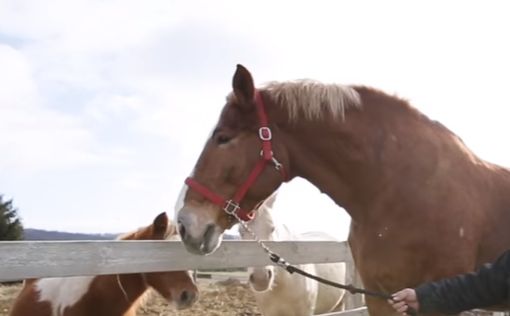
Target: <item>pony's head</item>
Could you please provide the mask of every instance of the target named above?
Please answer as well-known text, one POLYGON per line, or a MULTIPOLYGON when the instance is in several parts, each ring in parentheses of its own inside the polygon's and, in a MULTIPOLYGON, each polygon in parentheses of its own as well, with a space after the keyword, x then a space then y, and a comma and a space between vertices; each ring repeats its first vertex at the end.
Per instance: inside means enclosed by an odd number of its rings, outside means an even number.
MULTIPOLYGON (((169 271, 165 272, 159 272, 143 273, 142 278, 146 285, 152 288, 170 302, 174 302, 178 309, 190 307, 196 300, 198 296, 198 289, 189 271, 169 271)), ((166 213, 160 213, 153 221, 151 225, 140 229, 133 233, 121 237, 122 240, 170 240, 179 238, 175 227, 169 220, 166 213)))
POLYGON ((288 120, 276 116, 274 106, 268 95, 255 89, 253 78, 247 69, 238 64, 232 83, 233 91, 228 97, 218 122, 211 136, 207 141, 195 166, 192 176, 185 181, 190 189, 185 190, 176 210, 180 235, 188 251, 198 254, 208 254, 214 251, 221 243, 223 232, 237 222, 234 215, 246 220, 251 218, 250 212, 244 210, 254 210, 256 205, 275 191, 288 176, 288 152, 284 145, 282 132, 278 129, 277 120, 288 120))
MULTIPOLYGON (((275 240, 276 228, 272 217, 270 213, 276 194, 276 192, 266 200, 257 210, 254 219, 246 224, 251 231, 261 240, 275 240)), ((255 292, 263 292, 272 288, 275 274, 275 266, 266 266, 262 267, 258 267, 248 268, 250 285, 255 292)), ((241 225, 239 225, 239 232, 242 240, 253 240, 252 234, 241 225)))

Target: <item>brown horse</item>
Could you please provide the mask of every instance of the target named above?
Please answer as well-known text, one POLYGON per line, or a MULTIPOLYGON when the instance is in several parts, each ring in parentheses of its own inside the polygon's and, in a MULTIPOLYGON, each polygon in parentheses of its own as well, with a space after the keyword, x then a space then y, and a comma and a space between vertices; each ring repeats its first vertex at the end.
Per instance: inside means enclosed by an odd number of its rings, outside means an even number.
MULTIPOLYGON (((198 292, 196 285, 189 272, 185 271, 164 272, 114 275, 104 275, 92 277, 77 277, 34 279, 26 281, 10 312, 10 316, 86 316, 90 315, 99 316, 131 316, 135 315, 145 293, 152 288, 169 301, 175 302, 178 308, 186 308, 191 306, 196 300, 198 292)), ((162 213, 155 218, 152 225, 142 228, 135 232, 127 234, 121 237, 122 240, 160 240, 173 238, 177 236, 175 227, 169 223, 166 213, 162 213)))
MULTIPOLYGON (((213 134, 207 142, 190 178, 186 182, 191 189, 184 190, 178 212, 179 230, 187 249, 194 253, 208 254, 220 245, 222 232, 236 223, 230 212, 249 220, 249 211, 276 190, 285 179, 303 176, 347 211, 352 219, 349 238, 355 262, 365 286, 369 289, 388 293, 426 281, 468 271, 492 260, 510 245, 510 170, 483 161, 470 151, 457 136, 442 125, 428 118, 401 99, 367 87, 326 84, 311 81, 273 82, 257 90, 249 70, 239 65, 233 78, 233 92, 229 95, 213 134)), ((383 300, 367 298, 370 315, 392 315, 392 311, 383 300)))

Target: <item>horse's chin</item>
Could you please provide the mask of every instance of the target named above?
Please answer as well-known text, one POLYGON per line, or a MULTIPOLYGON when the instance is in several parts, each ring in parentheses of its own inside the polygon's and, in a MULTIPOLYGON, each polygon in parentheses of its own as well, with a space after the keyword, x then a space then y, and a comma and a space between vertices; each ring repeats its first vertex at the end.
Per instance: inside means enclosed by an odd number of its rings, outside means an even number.
POLYGON ((201 256, 209 255, 213 253, 218 249, 221 244, 223 237, 223 233, 216 233, 201 242, 189 242, 183 241, 184 244, 187 251, 193 254, 198 255, 203 255, 201 256))
MULTIPOLYGON (((183 310, 191 308, 193 305, 193 303, 174 303, 175 308, 178 310, 183 310)), ((170 304, 173 301, 169 301, 170 304)))

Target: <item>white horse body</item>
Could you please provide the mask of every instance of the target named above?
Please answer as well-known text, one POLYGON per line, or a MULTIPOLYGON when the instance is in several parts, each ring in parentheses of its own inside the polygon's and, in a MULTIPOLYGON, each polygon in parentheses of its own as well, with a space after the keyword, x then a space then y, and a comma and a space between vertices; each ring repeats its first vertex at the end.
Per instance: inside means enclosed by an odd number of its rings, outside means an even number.
MULTIPOLYGON (((281 268, 272 266, 267 266, 260 268, 250 268, 250 284, 259 308, 264 316, 308 316, 343 310, 343 299, 346 291, 325 285, 295 273, 291 274, 281 268)), ((320 232, 313 232, 302 234, 293 234, 283 225, 275 225, 270 212, 274 199, 274 194, 258 209, 255 219, 248 223, 249 228, 261 239, 268 240, 313 240, 326 241, 335 239, 327 234, 320 232)), ((297 265, 297 267, 307 272, 335 282, 345 283, 346 273, 345 262, 326 264, 313 264, 297 265)), ((250 234, 240 227, 240 232, 242 239, 249 240, 253 238, 250 234)))

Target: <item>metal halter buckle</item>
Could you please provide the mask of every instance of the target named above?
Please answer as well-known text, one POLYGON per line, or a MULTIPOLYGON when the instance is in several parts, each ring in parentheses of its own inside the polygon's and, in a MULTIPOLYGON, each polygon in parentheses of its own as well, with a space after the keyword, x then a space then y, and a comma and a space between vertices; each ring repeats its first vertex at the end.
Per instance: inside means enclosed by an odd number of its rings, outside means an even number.
POLYGON ((224 205, 223 209, 227 214, 232 215, 236 214, 239 209, 240 209, 240 205, 234 201, 232 200, 227 200, 224 205))
POLYGON ((264 141, 270 141, 272 138, 272 133, 270 128, 268 127, 260 127, 259 130, 259 138, 264 141))
MULTIPOLYGON (((283 166, 283 164, 278 161, 274 156, 273 151, 271 151, 271 160, 274 165, 275 169, 279 171, 283 166)), ((260 152, 260 153, 261 158, 264 154, 264 152, 262 149, 260 152)))
POLYGON ((280 171, 283 166, 282 162, 281 164, 273 155, 272 160, 272 161, 276 170, 280 171))

